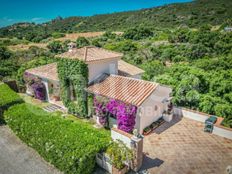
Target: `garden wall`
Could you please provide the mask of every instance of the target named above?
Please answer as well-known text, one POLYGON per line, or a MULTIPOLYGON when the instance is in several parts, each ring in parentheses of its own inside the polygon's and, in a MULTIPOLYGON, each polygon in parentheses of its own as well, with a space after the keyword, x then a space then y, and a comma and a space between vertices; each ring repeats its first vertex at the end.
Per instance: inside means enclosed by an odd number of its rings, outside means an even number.
POLYGON ((121 140, 127 147, 131 149, 131 139, 133 135, 130 134, 115 128, 112 128, 111 131, 111 136, 113 140, 121 140))
POLYGON ((203 122, 204 123, 206 119, 210 117, 210 115, 200 112, 184 108, 179 108, 175 107, 174 110, 174 114, 176 115, 185 117, 191 119, 201 122, 203 122))
POLYGON ((137 172, 141 168, 143 161, 143 137, 137 137, 133 135, 123 131, 116 128, 112 128, 111 131, 111 138, 114 140, 119 140, 123 142, 127 147, 133 151, 134 157, 133 161, 130 167, 131 167, 132 170, 137 172))
MULTIPOLYGON (((184 108, 180 108, 176 107, 174 109, 174 114, 180 116, 195 120, 200 122, 204 123, 206 119, 210 117, 211 115, 204 113, 193 110, 188 109, 184 108)), ((223 120, 223 118, 222 117, 218 117, 218 121, 215 123, 214 128, 212 133, 216 135, 230 139, 232 139, 232 129, 230 128, 225 127, 221 125, 221 123, 223 120)))

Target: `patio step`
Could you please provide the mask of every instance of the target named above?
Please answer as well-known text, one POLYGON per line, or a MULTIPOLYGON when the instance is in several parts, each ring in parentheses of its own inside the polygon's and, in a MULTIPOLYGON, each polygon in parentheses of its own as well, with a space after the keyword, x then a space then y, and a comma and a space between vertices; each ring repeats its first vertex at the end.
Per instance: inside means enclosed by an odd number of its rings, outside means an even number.
POLYGON ((65 112, 65 110, 59 106, 55 105, 56 104, 52 104, 50 105, 45 107, 42 109, 48 112, 54 112, 58 111, 65 112))

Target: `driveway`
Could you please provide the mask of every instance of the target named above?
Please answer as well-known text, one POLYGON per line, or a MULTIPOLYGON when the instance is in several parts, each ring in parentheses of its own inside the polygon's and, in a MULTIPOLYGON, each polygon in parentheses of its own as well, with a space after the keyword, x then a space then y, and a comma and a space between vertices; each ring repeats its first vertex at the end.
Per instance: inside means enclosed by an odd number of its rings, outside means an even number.
POLYGON ((144 137, 144 151, 146 155, 144 161, 143 165, 142 170, 146 170, 152 174, 225 174, 227 166, 232 164, 232 140, 227 139, 219 136, 203 132, 203 124, 199 122, 185 118, 181 118, 175 117, 171 123, 166 123, 160 126, 155 132, 148 136, 144 137))
POLYGON ((21 141, 18 137, 16 137, 8 127, 8 126, 3 125, 5 126, 0 126, 0 174, 62 174, 58 170, 41 158, 37 152, 23 143, 21 141))

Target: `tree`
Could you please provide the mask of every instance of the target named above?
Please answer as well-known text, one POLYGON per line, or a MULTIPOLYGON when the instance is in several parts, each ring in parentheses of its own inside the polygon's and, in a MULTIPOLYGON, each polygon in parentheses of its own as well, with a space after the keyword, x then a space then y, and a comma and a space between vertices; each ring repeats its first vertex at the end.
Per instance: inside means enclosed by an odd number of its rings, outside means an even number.
POLYGON ((92 45, 96 46, 97 47, 101 47, 102 46, 99 41, 98 39, 93 39, 92 41, 92 45))
POLYGON ((114 33, 108 31, 104 33, 103 36, 104 37, 105 37, 109 39, 115 39, 117 35, 114 33))
POLYGON ((85 37, 80 37, 76 40, 77 48, 82 48, 82 47, 90 45, 89 39, 88 41, 85 37))
POLYGON ((142 67, 145 71, 144 76, 143 74, 143 79, 148 80, 152 80, 154 77, 164 73, 165 69, 165 67, 160 61, 156 60, 148 62, 147 62, 142 65, 142 67))
POLYGON ((0 60, 10 59, 8 58, 10 58, 12 54, 11 53, 6 47, 2 46, 0 46, 0 60))
POLYGON ((197 45, 192 45, 190 50, 188 54, 187 54, 190 60, 193 60, 201 58, 205 56, 209 51, 204 45, 200 44, 195 44, 197 45))
POLYGON ((54 41, 48 44, 50 45, 47 46, 50 50, 52 53, 60 53, 64 52, 65 49, 64 48, 61 42, 59 41, 54 41))
POLYGON ((231 116, 232 111, 232 107, 231 104, 227 103, 223 103, 225 104, 216 104, 215 109, 214 107, 215 113, 217 116, 220 116, 222 117, 231 116))
POLYGON ((127 39, 137 40, 144 39, 146 38, 154 35, 152 31, 148 28, 140 27, 136 28, 132 28, 125 31, 123 35, 124 38, 127 39))
POLYGON ((181 80, 176 88, 175 93, 174 100, 176 104, 183 106, 187 106, 191 108, 197 108, 198 106, 198 102, 200 98, 199 93, 200 80, 195 76, 193 75, 183 75, 182 80, 181 80))

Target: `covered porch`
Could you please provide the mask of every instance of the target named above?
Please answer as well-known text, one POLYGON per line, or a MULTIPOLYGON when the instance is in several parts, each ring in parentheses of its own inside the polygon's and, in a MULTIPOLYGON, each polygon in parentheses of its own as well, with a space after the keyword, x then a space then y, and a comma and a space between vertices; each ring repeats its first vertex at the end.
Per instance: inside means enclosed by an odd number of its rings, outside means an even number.
POLYGON ((53 64, 49 64, 35 68, 30 69, 25 71, 24 77, 24 81, 25 79, 27 90, 26 88, 26 93, 38 99, 51 103, 60 107, 64 109, 66 109, 61 99, 60 94, 60 87, 58 75, 57 70, 57 64, 55 63, 51 63, 53 64))
MULTIPOLYGON (((98 123, 104 126, 107 125, 110 129, 113 125, 117 125, 117 128, 126 132, 132 133, 135 128, 139 133, 142 133, 144 127, 143 123, 146 118, 146 114, 142 111, 149 109, 146 101, 151 100, 152 95, 156 90, 159 86, 159 84, 137 79, 115 75, 110 75, 104 74, 96 80, 85 90, 94 96, 94 114, 98 123)), ((157 116, 153 111, 148 121, 150 125, 153 121, 158 119, 163 113, 159 114, 157 110, 157 116)))

